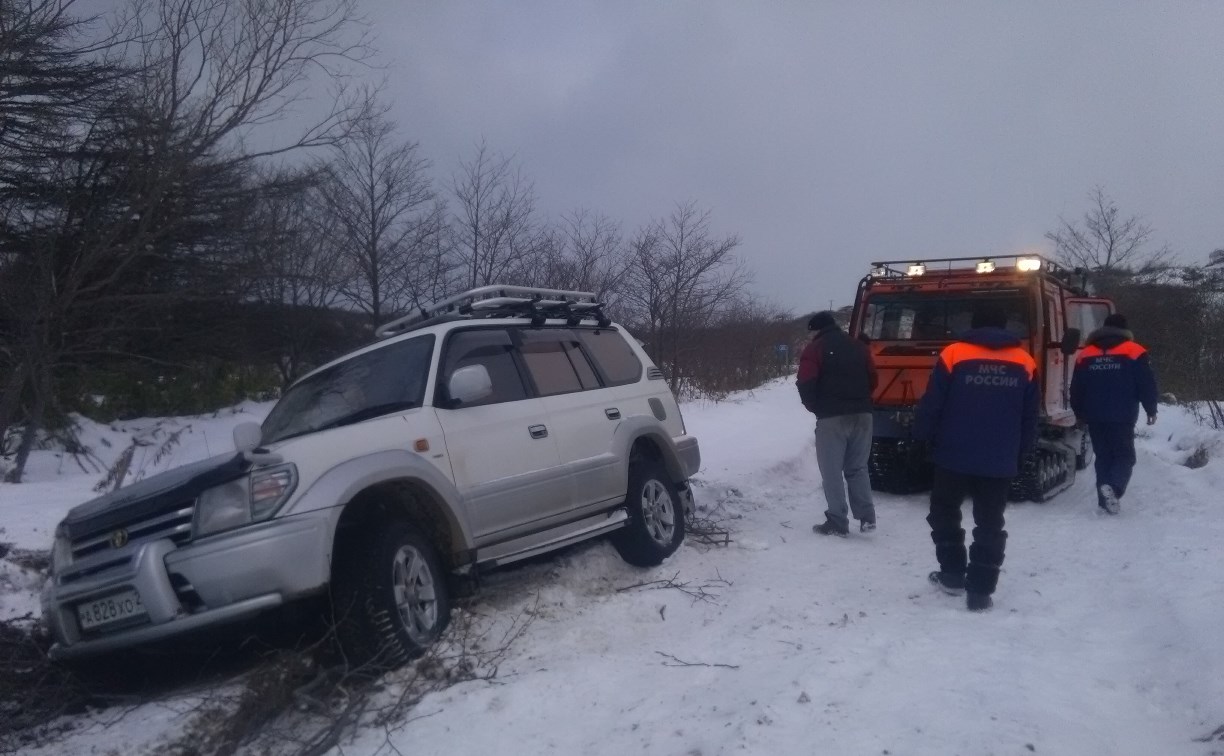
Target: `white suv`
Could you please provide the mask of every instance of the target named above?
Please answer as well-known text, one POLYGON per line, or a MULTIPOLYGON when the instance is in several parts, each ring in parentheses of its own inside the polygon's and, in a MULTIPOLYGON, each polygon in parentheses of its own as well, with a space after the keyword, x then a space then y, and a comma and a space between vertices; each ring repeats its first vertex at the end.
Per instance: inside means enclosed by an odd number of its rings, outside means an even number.
POLYGON ((329 594, 340 639, 350 656, 394 665, 422 652, 446 627, 453 586, 472 580, 479 571, 608 533, 622 557, 634 565, 655 566, 679 548, 693 507, 688 481, 700 465, 699 444, 685 429, 679 408, 661 373, 624 329, 608 321, 592 294, 498 286, 472 290, 378 328, 380 340, 317 369, 291 385, 261 425, 247 423, 234 429, 237 452, 157 475, 74 508, 57 528, 51 576, 42 598, 57 658, 83 657, 243 619, 300 599, 329 594))

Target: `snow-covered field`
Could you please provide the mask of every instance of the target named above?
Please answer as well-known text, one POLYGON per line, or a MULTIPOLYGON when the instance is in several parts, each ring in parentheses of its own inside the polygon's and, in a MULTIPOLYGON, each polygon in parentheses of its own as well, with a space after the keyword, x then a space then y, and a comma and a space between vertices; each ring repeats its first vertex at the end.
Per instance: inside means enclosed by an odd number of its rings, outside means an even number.
MULTIPOLYGON (((836 540, 811 533, 824 508, 811 440, 812 419, 801 407, 789 379, 720 402, 687 404, 684 419, 702 443, 703 465, 695 488, 704 514, 726 521, 734 541, 726 548, 687 546, 660 568, 645 572, 626 566, 605 542, 586 544, 549 561, 503 572, 488 580, 474 610, 485 616, 534 616, 525 633, 509 646, 494 680, 468 682, 424 698, 405 725, 365 730, 343 745, 344 754, 781 754, 929 754, 1224 755, 1224 740, 1209 737, 1224 721, 1224 511, 1224 433, 1200 428, 1178 407, 1162 407, 1158 425, 1140 429, 1139 463, 1120 517, 1098 515, 1089 471, 1051 504, 1017 504, 1008 509, 1008 556, 992 612, 969 615, 960 600, 935 592, 925 580, 934 563, 923 496, 878 496, 879 531, 836 540), (1200 446, 1208 451, 1208 465, 1192 470, 1181 464, 1200 446), (669 580, 688 589, 642 584, 669 580)), ((0 485, 0 540, 21 549, 46 549, 56 520, 71 506, 88 498, 104 472, 40 451, 26 485, 0 485)), ((108 726, 106 711, 79 718, 74 735, 41 753, 153 753, 182 727, 187 707, 174 698, 144 705, 108 726)), ((267 406, 250 405, 215 417, 169 420, 133 460, 137 475, 229 449, 229 427, 261 415, 267 406), (164 445, 167 434, 181 429, 176 443, 164 445)), ((37 611, 35 576, 0 559, 0 619, 37 611)), ((146 421, 87 428, 84 441, 108 463, 135 432, 148 433, 155 423, 146 421)))

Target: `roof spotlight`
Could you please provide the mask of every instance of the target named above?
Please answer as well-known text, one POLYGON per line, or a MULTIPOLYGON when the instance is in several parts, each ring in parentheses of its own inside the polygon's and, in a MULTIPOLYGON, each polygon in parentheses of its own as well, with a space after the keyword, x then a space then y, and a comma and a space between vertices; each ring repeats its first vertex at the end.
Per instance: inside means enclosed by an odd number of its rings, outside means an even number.
POLYGON ((921 263, 915 263, 908 266, 907 271, 907 276, 922 276, 925 272, 925 265, 921 263))
POLYGON ((1037 257, 1017 257, 1016 267, 1018 271, 1025 272, 1031 272, 1039 270, 1041 267, 1041 260, 1037 257))
POLYGON ((976 268, 976 272, 980 274, 995 272, 995 263, 989 259, 985 259, 982 261, 977 263, 976 268))
POLYGON ((887 275, 887 268, 883 266, 876 266, 871 271, 871 277, 883 277, 887 275))

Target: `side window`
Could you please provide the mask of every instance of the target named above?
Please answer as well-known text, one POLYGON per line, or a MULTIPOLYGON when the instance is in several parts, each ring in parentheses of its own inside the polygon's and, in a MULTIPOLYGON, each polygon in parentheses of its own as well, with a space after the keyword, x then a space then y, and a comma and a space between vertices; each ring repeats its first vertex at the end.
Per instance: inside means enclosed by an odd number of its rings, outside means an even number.
POLYGON ((528 394, 513 356, 513 346, 510 336, 506 331, 497 329, 460 330, 450 337, 442 360, 440 391, 444 393, 446 383, 453 372, 462 367, 479 364, 488 369, 493 389, 492 394, 484 400, 467 406, 474 406, 515 401, 528 398, 528 394))
POLYGON ((578 344, 573 331, 557 329, 529 330, 524 329, 518 332, 521 341, 520 352, 540 395, 546 396, 596 388, 600 385, 594 372, 578 344))
POLYGON ((579 340, 602 374, 606 384, 611 386, 622 385, 637 382, 641 377, 642 365, 638 358, 626 341, 623 333, 609 329, 580 329, 575 332, 579 340))

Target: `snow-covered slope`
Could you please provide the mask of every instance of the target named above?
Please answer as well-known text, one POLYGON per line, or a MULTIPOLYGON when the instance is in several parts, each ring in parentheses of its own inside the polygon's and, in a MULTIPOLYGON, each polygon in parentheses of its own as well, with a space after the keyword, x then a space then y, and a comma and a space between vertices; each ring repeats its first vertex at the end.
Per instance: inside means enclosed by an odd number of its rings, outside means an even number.
MULTIPOLYGON (((720 402, 685 405, 685 420, 702 445, 703 465, 696 490, 703 512, 733 530, 730 547, 686 546, 662 567, 646 572, 624 565, 607 543, 586 544, 552 560, 506 571, 488 579, 473 612, 503 618, 531 615, 531 625, 508 649, 493 681, 468 682, 424 698, 407 724, 391 731, 374 727, 344 746, 344 753, 482 754, 928 754, 1203 755, 1224 751, 1224 742, 1199 742, 1224 722, 1224 656, 1219 649, 1224 617, 1224 517, 1218 507, 1224 476, 1224 434, 1199 428, 1178 408, 1163 407, 1159 425, 1141 429, 1139 465, 1119 517, 1098 515, 1088 473, 1050 504, 1016 504, 1008 509, 1008 554, 993 611, 969 615, 961 601, 931 590, 924 576, 935 567, 923 496, 878 496, 879 531, 836 540, 811 533, 824 508, 811 441, 812 422, 788 380, 720 402), (1199 446, 1208 448, 1209 464, 1193 470, 1181 464, 1199 446)), ((43 452, 31 484, 0 487, 0 539, 25 548, 45 548, 56 520, 101 478, 43 452)), ((155 751, 158 738, 174 735, 182 719, 164 706, 137 712, 107 730, 101 742, 126 752, 155 751)), ((267 408, 247 407, 241 415, 176 421, 192 429, 179 438, 177 464, 229 448, 228 427, 267 408)), ((9 615, 35 606, 31 585, 17 577, 0 606, 9 615)), ((55 746, 56 753, 87 753, 100 744, 96 729, 55 746)), ((102 429, 110 438, 115 453, 126 443, 122 432, 102 429)))

